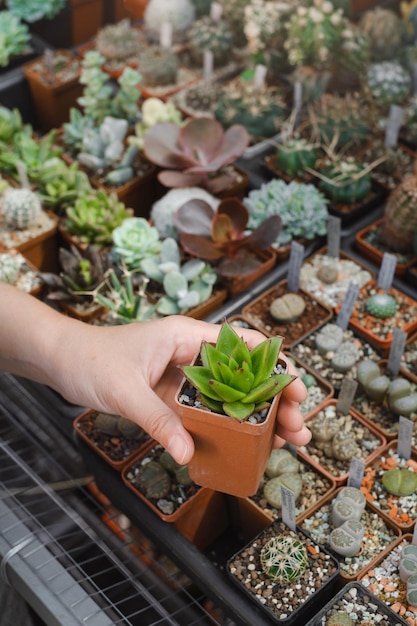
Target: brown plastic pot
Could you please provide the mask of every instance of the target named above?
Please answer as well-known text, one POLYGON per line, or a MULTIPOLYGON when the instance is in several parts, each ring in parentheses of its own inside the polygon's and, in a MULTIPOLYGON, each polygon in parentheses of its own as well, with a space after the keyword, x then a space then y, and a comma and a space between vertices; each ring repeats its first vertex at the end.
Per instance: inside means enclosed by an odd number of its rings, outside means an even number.
POLYGON ((404 256, 394 252, 387 248, 386 250, 380 249, 366 240, 369 234, 373 232, 377 233, 381 226, 385 218, 381 218, 358 231, 355 236, 355 244, 358 251, 366 258, 370 260, 380 268, 382 261, 384 252, 388 252, 395 255, 398 259, 395 271, 395 275, 401 277, 405 275, 409 267, 416 261, 416 257, 414 255, 407 260, 404 260, 404 256))
POLYGON ((299 289, 298 294, 304 298, 306 305, 304 312, 295 321, 286 323, 280 323, 274 320, 269 311, 271 303, 277 298, 289 292, 287 285, 287 280, 282 280, 276 285, 261 294, 243 308, 243 314, 253 327, 269 337, 278 335, 284 337, 283 349, 290 349, 293 345, 328 321, 333 317, 333 309, 311 297, 306 291, 299 289))
MULTIPOLYGON (((372 519, 379 518, 379 527, 377 531, 375 526, 367 529, 365 522, 365 535, 371 538, 369 547, 363 546, 357 555, 350 557, 344 557, 338 554, 334 553, 340 564, 340 578, 346 582, 355 580, 374 563, 390 551, 400 534, 398 527, 390 520, 381 515, 376 507, 373 507, 371 503, 367 502, 361 518, 362 524, 368 519, 372 525, 372 519), (373 543, 372 537, 376 538, 374 533, 378 533, 378 541, 373 543), (363 562, 365 553, 368 559, 363 562)), ((313 507, 301 514, 297 521, 301 528, 332 553, 328 538, 333 527, 331 520, 331 504, 343 487, 339 487, 335 492, 329 494, 313 507), (305 520, 313 519, 318 512, 317 519, 318 525, 315 529, 305 520), (325 541, 320 539, 326 534, 325 541)))
POLYGON ((144 431, 134 439, 128 439, 122 436, 108 435, 104 433, 99 433, 94 424, 95 417, 98 412, 88 409, 81 414, 74 420, 73 424, 76 434, 79 437, 115 470, 120 471, 141 451, 148 448, 152 445, 152 441, 149 435, 144 431))
MULTIPOLYGON (((228 518, 226 502, 225 494, 194 484, 189 487, 189 492, 182 503, 170 514, 164 513, 158 506, 158 498, 148 498, 132 480, 136 468, 140 467, 144 463, 153 458, 157 450, 164 450, 161 445, 153 441, 150 447, 138 453, 122 471, 122 480, 140 499, 144 501, 155 514, 166 522, 171 523, 191 542, 201 549, 205 549, 212 542, 224 531, 228 524, 228 518)), ((188 488, 184 487, 182 493, 188 488)))
MULTIPOLYGON (((305 457, 310 460, 319 464, 323 474, 334 480, 337 487, 345 483, 349 476, 350 458, 345 461, 340 461, 340 470, 337 474, 328 468, 326 463, 320 461, 320 457, 317 456, 316 445, 315 447, 313 438, 308 445, 302 447, 305 457)), ((387 443, 385 437, 373 426, 366 421, 355 411, 351 408, 347 415, 351 416, 352 420, 357 422, 377 440, 378 444, 372 452, 367 453, 365 449, 361 457, 365 463, 369 463, 381 453, 387 443)), ((330 399, 314 412, 305 420, 307 426, 323 411, 328 407, 337 405, 337 399, 330 399)), ((323 459, 328 458, 324 456, 323 459)))
MULTIPOLYGON (((25 77, 28 82, 36 113, 37 125, 41 131, 47 132, 55 128, 59 128, 64 122, 68 122, 70 109, 77 106, 77 99, 82 95, 83 87, 79 81, 81 66, 76 75, 66 81, 60 80, 52 74, 41 75, 37 69, 41 60, 38 58, 24 65, 22 69, 25 77)), ((60 56, 65 56, 68 60, 68 65, 76 62, 77 56, 68 50, 61 49, 52 53, 53 54, 59 52, 60 56)))
MULTIPOLYGON (((195 483, 231 495, 245 497, 255 494, 265 469, 273 444, 276 417, 281 393, 277 395, 272 402, 264 421, 256 424, 246 421, 242 422, 236 419, 197 407, 186 405, 180 401, 186 382, 182 380, 175 398, 176 408, 182 419, 183 424, 193 438, 195 447, 194 455, 189 464, 189 473, 195 483)), ((198 354, 193 362, 198 361, 198 354)))

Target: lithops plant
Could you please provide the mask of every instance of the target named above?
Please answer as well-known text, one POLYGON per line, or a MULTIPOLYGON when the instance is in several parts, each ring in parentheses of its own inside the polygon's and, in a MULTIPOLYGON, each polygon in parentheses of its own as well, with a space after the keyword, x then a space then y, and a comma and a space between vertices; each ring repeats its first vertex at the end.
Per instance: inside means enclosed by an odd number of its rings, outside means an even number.
POLYGON ((280 584, 288 584, 292 583, 298 579, 308 566, 308 559, 307 550, 299 540, 290 536, 277 536, 271 538, 262 548, 260 556, 261 567, 270 579, 280 584))
POLYGON ((100 431, 112 437, 124 437, 128 439, 133 439, 143 435, 144 430, 140 426, 131 420, 118 415, 114 415, 100 412, 95 415, 95 427, 100 431))
POLYGON ((141 490, 143 490, 147 498, 152 499, 158 499, 166 497, 169 494, 171 486, 171 479, 167 470, 160 463, 151 460, 141 466, 136 477, 137 484, 141 490))
POLYGON ((337 494, 335 499, 332 502, 332 524, 337 527, 344 523, 349 518, 360 520, 366 504, 366 499, 363 493, 357 488, 350 486, 345 486, 337 494), (338 507, 342 503, 348 505, 348 507, 338 507), (350 512, 346 513, 349 507, 350 512))
POLYGON ((215 67, 220 67, 226 64, 230 59, 233 41, 233 35, 228 23, 221 19, 214 19, 209 16, 204 16, 192 24, 187 33, 187 39, 189 48, 189 52, 194 63, 200 68, 203 64, 205 51, 210 51, 213 56, 213 62, 215 67))
POLYGON ((291 323, 298 319, 303 314, 306 305, 303 297, 296 293, 289 292, 274 300, 273 301, 270 306, 270 315, 276 320, 281 323, 291 323))
POLYGON ((149 87, 172 85, 177 83, 179 64, 178 56, 170 49, 157 46, 150 46, 142 51, 139 56, 139 64, 143 85, 149 87))
POLYGON ((402 415, 406 417, 410 417, 414 416, 417 410, 417 394, 410 381, 400 376, 392 379, 382 373, 378 364, 370 360, 365 360, 358 364, 357 373, 358 382, 368 398, 373 401, 379 403, 386 402, 391 412, 397 416, 402 415))
POLYGON ((10 229, 24 230, 35 224, 42 211, 42 206, 38 195, 33 190, 22 188, 13 188, 9 187, 1 197, 1 207, 4 217, 6 226, 10 229))
POLYGON ((353 622, 348 612, 342 611, 333 611, 326 622, 326 626, 353 626, 353 622))
POLYGON ((187 31, 195 19, 195 7, 191 0, 149 0, 148 4, 145 10, 143 21, 145 34, 154 41, 159 41, 163 23, 169 23, 172 28, 172 39, 174 43, 185 41, 187 31))
POLYGON ((285 449, 274 449, 271 453, 265 471, 265 478, 263 486, 263 494, 269 505, 277 509, 282 508, 282 492, 281 487, 284 486, 291 490, 294 495, 295 502, 297 501, 302 492, 303 482, 300 473, 300 464, 290 451, 285 449))
POLYGON ((417 490, 417 474, 412 469, 404 468, 394 468, 384 472, 382 479, 382 483, 385 489, 390 493, 399 497, 411 495, 417 490))
POLYGON ((340 526, 332 530, 329 537, 329 544, 332 550, 338 554, 345 557, 350 557, 356 555, 360 550, 365 531, 362 523, 354 519, 348 519, 340 526))

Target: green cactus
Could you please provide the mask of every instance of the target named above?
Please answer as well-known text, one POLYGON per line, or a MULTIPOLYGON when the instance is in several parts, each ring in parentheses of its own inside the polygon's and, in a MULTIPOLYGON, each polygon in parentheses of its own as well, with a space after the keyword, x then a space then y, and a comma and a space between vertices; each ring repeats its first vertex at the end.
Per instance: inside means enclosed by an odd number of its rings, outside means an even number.
POLYGON ((267 339, 250 351, 245 342, 228 323, 224 322, 221 327, 215 347, 207 342, 202 343, 200 354, 203 365, 183 366, 182 370, 185 377, 197 390, 199 398, 204 405, 219 413, 244 421, 253 413, 269 407, 270 401, 295 379, 291 374, 274 374, 282 341, 282 337, 274 337, 267 339))
POLYGON ((139 57, 139 62, 143 85, 150 87, 172 85, 177 83, 179 64, 178 56, 170 49, 164 48, 157 46, 151 46, 143 50, 139 57))
POLYGON ((195 18, 198 19, 203 16, 205 15, 209 15, 210 14, 211 6, 213 0, 191 0, 193 5, 194 5, 195 11, 195 18))
POLYGON ((232 32, 233 40, 233 44, 238 47, 242 47, 246 45, 247 41, 244 31, 245 23, 245 8, 251 5, 251 0, 223 0, 221 4, 223 11, 223 17, 228 24, 232 32))
POLYGON ((368 67, 366 78, 366 83, 370 91, 371 96, 377 105, 385 111, 393 104, 402 105, 410 94, 411 86, 411 74, 398 61, 382 61, 373 63, 368 67))
POLYGON ((319 150, 317 145, 301 137, 293 137, 286 140, 284 139, 276 145, 275 161, 277 168, 289 177, 303 176, 306 167, 314 168, 318 157, 319 150))
POLYGON ((116 194, 109 194, 104 191, 99 189, 87 195, 80 196, 76 201, 74 205, 67 208, 64 220, 64 228, 72 235, 78 238, 80 242, 101 245, 108 245, 112 243, 112 234, 115 228, 121 224, 125 219, 131 217, 132 211, 126 208, 124 204, 119 201, 116 194))
POLYGON ((256 229, 269 215, 280 215, 282 222, 282 228, 275 245, 284 245, 290 243, 292 239, 297 238, 314 239, 317 235, 324 236, 327 232, 327 224, 328 218, 327 201, 322 193, 312 184, 304 184, 293 181, 289 183, 279 179, 273 179, 257 189, 250 191, 244 202, 249 211, 250 216, 248 225, 249 229, 256 229))
POLYGON ((320 189, 331 202, 336 203, 353 204, 366 198, 371 191, 372 185, 371 174, 367 165, 354 160, 353 158, 348 157, 346 158, 335 158, 323 166, 318 175, 320 180, 319 185, 320 189))
POLYGON ((397 310, 397 304, 396 299, 392 296, 386 293, 378 293, 369 297, 366 303, 366 309, 369 314, 377 318, 381 319, 385 319, 389 318, 393 316, 397 310))
POLYGON ((109 24, 100 29, 95 38, 95 46, 98 52, 108 61, 122 61, 138 55, 140 49, 139 36, 139 31, 131 26, 130 20, 124 19, 114 24, 109 24))
POLYGON ((190 54, 193 61, 197 66, 203 65, 204 51, 210 51, 213 55, 213 62, 215 67, 220 67, 224 65, 229 61, 232 49, 233 35, 228 23, 223 20, 217 20, 213 19, 209 16, 204 16, 193 23, 188 31, 187 36, 190 54))
POLYGON ((382 241, 388 246, 390 250, 407 254, 413 252, 414 241, 417 233, 417 176, 406 176, 391 193, 387 200, 384 212, 384 216, 380 236, 382 241))
POLYGON ((377 6, 364 12, 359 21, 359 27, 368 37, 370 48, 371 60, 379 62, 381 61, 394 59, 400 51, 405 42, 405 29, 401 19, 392 9, 377 6))
POLYGON ((10 188, 3 194, 1 202, 6 226, 11 229, 24 230, 35 224, 42 211, 42 206, 38 195, 29 189, 20 188, 20 189, 10 188))
POLYGON ((135 284, 132 274, 126 270, 120 278, 113 268, 109 270, 106 285, 106 291, 104 294, 98 291, 94 294, 95 301, 110 311, 114 316, 117 323, 122 324, 145 321, 151 318, 154 314, 154 307, 149 304, 146 294, 146 282, 142 282, 138 289, 135 284))
POLYGON ((286 111, 286 107, 281 94, 274 89, 266 87, 260 89, 251 82, 245 81, 238 81, 225 87, 214 110, 214 116, 226 129, 235 123, 242 124, 253 137, 262 138, 271 137, 279 131, 286 111))
POLYGON ((260 558, 262 569, 270 579, 279 584, 290 584, 296 581, 307 568, 309 562, 306 549, 298 539, 290 536, 277 536, 271 538, 263 547, 261 551, 260 558))
POLYGON ((369 136, 370 119, 367 107, 362 99, 351 94, 342 97, 334 94, 329 94, 325 93, 314 105, 310 106, 309 119, 309 123, 320 142, 328 146, 332 144, 335 150, 341 149, 347 146, 362 146, 369 136))
MULTIPOLYGON (((222 92, 221 87, 216 83, 203 81, 188 88, 184 94, 184 103, 187 109, 191 110, 195 114, 199 115, 203 114, 204 115, 211 114, 214 109, 216 104, 219 99, 222 92)), ((182 97, 180 93, 178 97, 182 97)))

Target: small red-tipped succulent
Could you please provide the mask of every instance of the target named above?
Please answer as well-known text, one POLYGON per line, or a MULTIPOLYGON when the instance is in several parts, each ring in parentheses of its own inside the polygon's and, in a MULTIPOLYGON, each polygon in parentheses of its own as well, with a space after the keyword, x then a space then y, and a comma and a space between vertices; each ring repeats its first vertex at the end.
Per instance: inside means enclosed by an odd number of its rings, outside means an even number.
POLYGON ((249 143, 250 137, 243 125, 235 124, 225 131, 220 123, 216 119, 205 117, 191 119, 182 127, 166 122, 159 123, 150 128, 144 139, 144 153, 147 159, 163 169, 158 175, 159 181, 165 186, 170 188, 199 186, 205 188, 214 194, 218 193, 229 187, 234 182, 230 175, 222 174, 221 169, 232 163, 243 154, 249 143))
POLYGON ((277 215, 271 216, 261 223, 257 229, 248 233, 246 229, 249 218, 249 212, 243 203, 237 198, 232 197, 221 200, 216 212, 206 201, 199 199, 192 199, 179 208, 174 215, 174 224, 180 235, 180 244, 184 251, 191 255, 215 264, 218 275, 229 278, 246 275, 256 270, 262 262, 258 252, 266 249, 277 239, 282 227, 281 218, 277 215))

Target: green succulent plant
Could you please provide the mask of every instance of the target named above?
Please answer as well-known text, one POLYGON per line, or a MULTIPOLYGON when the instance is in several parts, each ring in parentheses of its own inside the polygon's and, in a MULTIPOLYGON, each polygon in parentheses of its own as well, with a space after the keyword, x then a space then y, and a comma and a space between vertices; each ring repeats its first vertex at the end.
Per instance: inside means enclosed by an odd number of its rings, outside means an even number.
POLYGON ((91 192, 90 194, 81 196, 77 199, 74 205, 67 208, 64 220, 64 226, 67 231, 78 238, 81 242, 100 245, 108 245, 112 243, 112 234, 115 228, 121 224, 125 219, 132 216, 132 211, 126 208, 124 204, 119 201, 116 194, 108 194, 104 191, 99 189, 91 192))
POLYGON ((69 165, 59 157, 55 157, 45 162, 40 174, 38 194, 43 204, 52 208, 59 213, 73 204, 79 196, 90 192, 92 188, 86 173, 80 170, 77 161, 69 165))
POLYGON ((148 320, 154 313, 154 307, 149 304, 146 294, 146 282, 142 281, 139 290, 135 284, 132 273, 125 271, 119 279, 115 269, 111 268, 108 273, 105 294, 98 291, 95 294, 95 301, 100 304, 114 314, 116 321, 121 324, 125 324, 133 322, 139 322, 148 320))
POLYGON ((288 176, 292 178, 296 176, 302 176, 306 167, 314 168, 318 157, 319 150, 318 145, 302 137, 297 137, 293 136, 287 140, 284 138, 276 145, 275 162, 278 169, 288 176))
POLYGON ((21 54, 26 50, 30 50, 29 41, 30 43, 30 36, 28 26, 21 21, 20 18, 10 11, 4 10, 0 12, 0 66, 5 67, 9 64, 11 57, 21 54))
POLYGON ((0 106, 0 142, 6 144, 12 141, 15 134, 24 130, 29 134, 33 133, 30 124, 24 124, 22 118, 20 111, 16 108, 11 109, 5 106, 0 106))
POLYGON ((397 496, 408 496, 415 492, 417 488, 417 476, 415 472, 406 468, 394 468, 383 473, 382 483, 386 490, 390 493, 397 496))
POLYGON ((326 234, 328 217, 327 201, 323 194, 312 184, 304 184, 293 181, 289 183, 279 179, 273 179, 267 183, 263 183, 260 188, 250 191, 244 202, 249 211, 248 229, 254 229, 270 215, 280 215, 282 222, 282 229, 274 245, 278 246, 290 243, 293 238, 303 238, 310 240, 326 234))
POLYGON ((122 61, 138 55, 140 49, 139 38, 139 31, 135 28, 133 28, 129 19, 124 19, 114 24, 108 24, 99 30, 95 39, 95 46, 99 53, 109 61, 122 61))
POLYGON ((233 35, 229 25, 225 20, 216 20, 208 16, 203 16, 192 24, 188 31, 187 36, 190 54, 193 61, 197 66, 202 66, 205 51, 211 51, 213 55, 213 62, 215 67, 225 65, 230 57, 233 43, 233 35))
POLYGON ((277 536, 271 538, 263 547, 260 554, 261 565, 264 572, 275 582, 282 584, 288 584, 292 583, 298 579, 308 566, 308 556, 306 548, 299 540, 289 536, 277 536))
POLYGON ((396 312, 398 307, 396 299, 392 296, 386 293, 378 293, 369 297, 366 303, 366 310, 373 316, 380 319, 384 319, 392 317, 396 312))
POLYGON ((23 129, 14 134, 12 141, 6 145, 0 145, 0 168, 16 180, 20 180, 20 168, 24 169, 30 182, 34 184, 38 182, 46 164, 51 158, 58 157, 62 154, 62 149, 55 144, 57 131, 53 130, 39 138, 37 138, 23 129))
POLYGON ((35 22, 44 18, 51 19, 56 16, 65 4, 65 0, 6 0, 6 5, 9 10, 20 19, 30 23, 35 22))
POLYGON ((129 270, 137 270, 141 269, 143 260, 147 258, 155 258, 159 255, 161 248, 161 244, 158 230, 148 222, 145 218, 137 217, 128 217, 112 231, 113 253, 116 258, 121 260, 129 270))
POLYGON ((281 337, 268 338, 250 351, 243 338, 239 336, 229 323, 225 322, 221 326, 216 345, 203 341, 200 352, 202 365, 183 366, 182 370, 185 377, 198 392, 198 397, 203 404, 218 413, 224 414, 242 421, 247 419, 253 413, 268 407, 271 400, 293 380, 295 376, 288 374, 274 374, 282 341, 281 337))
POLYGON ((371 64, 367 70, 366 83, 372 97, 377 106, 385 111, 389 110, 389 107, 394 104, 399 105, 403 105, 410 93, 411 87, 411 73, 406 69, 397 61, 379 61, 371 64))
POLYGON ((372 186, 371 173, 368 166, 350 157, 341 158, 337 157, 327 162, 321 169, 318 175, 320 180, 319 185, 320 189, 331 202, 340 203, 352 204, 364 199, 370 193, 372 186))

